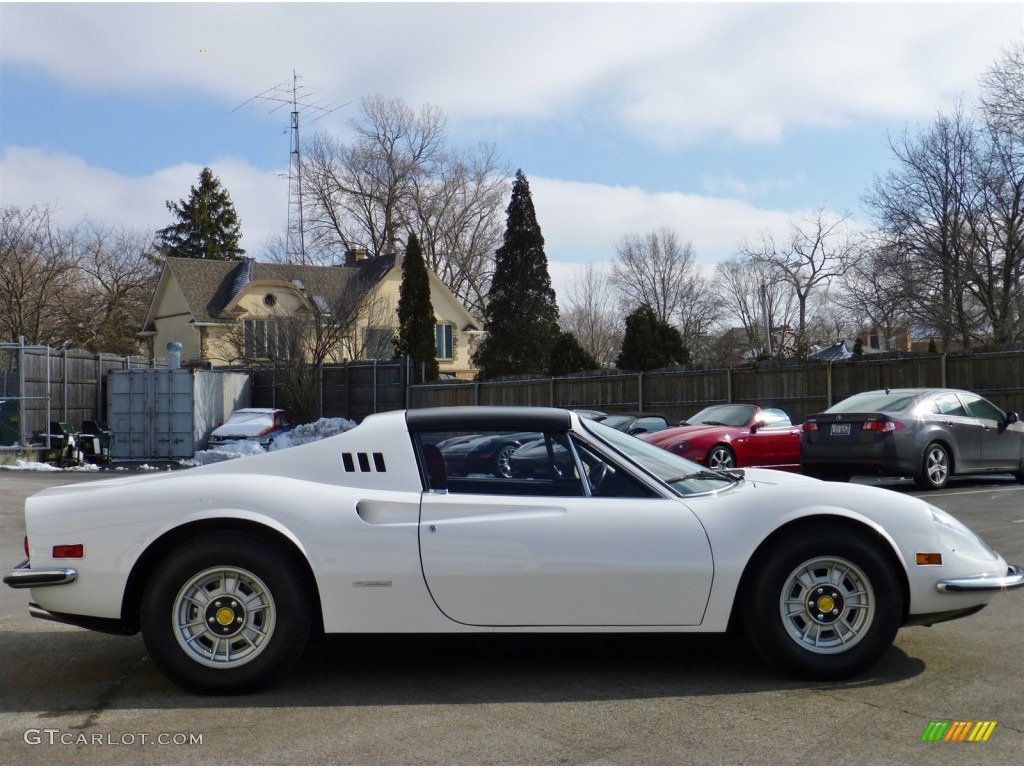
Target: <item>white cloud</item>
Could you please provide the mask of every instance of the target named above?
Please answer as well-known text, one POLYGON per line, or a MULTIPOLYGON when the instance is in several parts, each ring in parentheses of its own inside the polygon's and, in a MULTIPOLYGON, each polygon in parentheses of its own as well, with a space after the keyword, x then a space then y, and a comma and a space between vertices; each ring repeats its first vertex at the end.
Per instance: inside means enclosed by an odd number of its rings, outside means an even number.
MULTIPOLYGON (((710 267, 733 254, 741 238, 755 239, 761 230, 782 231, 800 212, 763 209, 740 199, 677 193, 650 193, 636 187, 621 187, 534 177, 529 182, 550 262, 572 264, 611 261, 616 243, 627 233, 669 227, 694 244, 700 264, 710 267)), ((139 178, 92 166, 71 155, 49 153, 40 148, 9 147, 0 161, 0 175, 4 180, 0 204, 54 205, 59 221, 69 225, 84 219, 153 231, 172 222, 164 201, 185 199, 196 182, 202 166, 182 163, 139 178)), ((287 220, 287 182, 276 174, 267 174, 236 158, 214 158, 207 164, 217 169, 217 175, 231 195, 242 222, 244 248, 255 257, 268 236, 282 233, 287 220)))
MULTIPOLYGON (((78 157, 47 152, 41 148, 8 147, 0 161, 0 176, 4 181, 0 197, 1 205, 48 205, 56 209, 57 221, 70 226, 86 218, 96 222, 124 226, 153 232, 173 222, 165 205, 165 201, 187 199, 191 186, 197 183, 202 166, 187 163, 161 169, 145 177, 130 177, 90 165, 78 157)), ((216 167, 218 177, 231 196, 242 223, 243 236, 242 247, 251 252, 257 251, 268 236, 283 232, 287 219, 287 181, 254 168, 245 161, 234 158, 215 158, 208 165, 216 167)))
POLYGON ((457 121, 501 122, 512 131, 517 121, 569 121, 597 114, 650 140, 666 144, 695 141, 710 135, 726 135, 745 141, 776 141, 790 125, 842 125, 859 118, 925 119, 959 92, 975 90, 977 74, 990 64, 1001 45, 1020 35, 1022 16, 1017 4, 902 4, 856 3, 706 4, 388 3, 4 4, 3 59, 42 68, 60 81, 82 88, 151 95, 184 90, 213 94, 231 107, 287 78, 296 70, 333 99, 355 99, 374 92, 400 96, 414 104, 433 102, 457 121))

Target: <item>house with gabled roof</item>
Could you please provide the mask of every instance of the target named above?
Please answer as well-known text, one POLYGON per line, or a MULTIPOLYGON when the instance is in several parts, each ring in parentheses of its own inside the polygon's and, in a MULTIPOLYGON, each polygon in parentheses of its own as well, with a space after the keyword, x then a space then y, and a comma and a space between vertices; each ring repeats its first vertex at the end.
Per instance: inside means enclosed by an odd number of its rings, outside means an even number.
MULTIPOLYGON (((247 258, 237 262, 167 257, 140 336, 147 340, 151 357, 166 357, 167 343, 180 342, 182 365, 211 368, 276 357, 282 324, 315 314, 327 315, 351 293, 354 281, 361 281, 360 295, 366 295, 329 362, 378 359, 389 360, 393 357, 393 339, 397 331, 397 308, 402 277, 401 255, 390 254, 368 259, 355 250, 341 267, 262 263, 247 258)), ((437 344, 437 359, 442 377, 472 379, 477 373, 469 358, 482 330, 482 323, 468 312, 436 274, 428 270, 437 344)))

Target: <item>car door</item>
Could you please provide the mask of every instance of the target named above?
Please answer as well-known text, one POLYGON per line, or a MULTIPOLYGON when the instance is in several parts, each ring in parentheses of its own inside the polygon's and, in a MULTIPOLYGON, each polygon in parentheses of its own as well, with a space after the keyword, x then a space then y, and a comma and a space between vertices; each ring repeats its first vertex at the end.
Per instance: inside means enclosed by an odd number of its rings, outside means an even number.
MULTIPOLYGON (((421 504, 420 549, 424 578, 437 607, 452 620, 469 625, 515 627, 556 626, 676 626, 701 624, 710 591, 713 569, 710 545, 702 525, 682 500, 642 492, 643 484, 633 479, 614 497, 596 497, 584 478, 590 470, 580 462, 570 478, 552 479, 453 479, 447 493, 424 493, 421 504)), ((621 466, 607 464, 622 480, 631 477, 621 466)))
MULTIPOLYGON (((955 392, 945 392, 935 396, 931 412, 923 415, 923 420, 926 425, 930 424, 938 432, 947 436, 952 443, 957 472, 979 468, 982 460, 982 431, 980 423, 968 413, 966 406, 955 392)), ((928 431, 927 441, 930 442, 935 435, 928 431)))
POLYGON ((961 398, 971 416, 976 419, 980 427, 981 455, 981 466, 987 469, 1019 469, 1021 465, 1024 434, 1016 425, 1008 424, 1004 413, 992 403, 977 395, 971 394, 962 394, 961 398))
POLYGON ((758 466, 789 466, 798 467, 800 463, 800 426, 793 425, 789 416, 782 409, 766 408, 759 413, 758 418, 766 423, 766 426, 759 428, 752 441, 759 444, 759 450, 763 457, 762 463, 758 466))

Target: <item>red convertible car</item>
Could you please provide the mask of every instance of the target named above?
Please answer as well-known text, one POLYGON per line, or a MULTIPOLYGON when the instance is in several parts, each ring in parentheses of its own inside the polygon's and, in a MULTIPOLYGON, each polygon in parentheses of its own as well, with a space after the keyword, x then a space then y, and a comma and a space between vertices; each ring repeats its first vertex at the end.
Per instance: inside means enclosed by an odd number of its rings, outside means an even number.
POLYGON ((735 467, 764 467, 792 471, 800 471, 800 444, 801 426, 793 424, 788 414, 780 408, 764 408, 751 404, 726 404, 707 407, 677 427, 637 436, 642 440, 712 469, 727 469, 735 467))

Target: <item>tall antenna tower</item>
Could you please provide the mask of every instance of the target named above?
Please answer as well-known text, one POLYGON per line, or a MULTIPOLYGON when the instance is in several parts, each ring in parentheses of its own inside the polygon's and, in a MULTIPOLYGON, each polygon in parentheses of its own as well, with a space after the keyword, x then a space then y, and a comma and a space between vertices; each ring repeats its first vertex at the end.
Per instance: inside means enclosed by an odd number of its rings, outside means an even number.
POLYGON ((311 124, 340 108, 352 103, 351 101, 326 103, 316 95, 320 92, 299 85, 300 76, 294 70, 291 84, 281 83, 251 98, 231 111, 236 111, 254 101, 277 103, 267 113, 273 113, 286 106, 291 106, 289 182, 288 218, 286 254, 289 261, 307 264, 305 240, 300 129, 300 111, 305 110, 313 115, 313 119, 307 122, 311 124))

